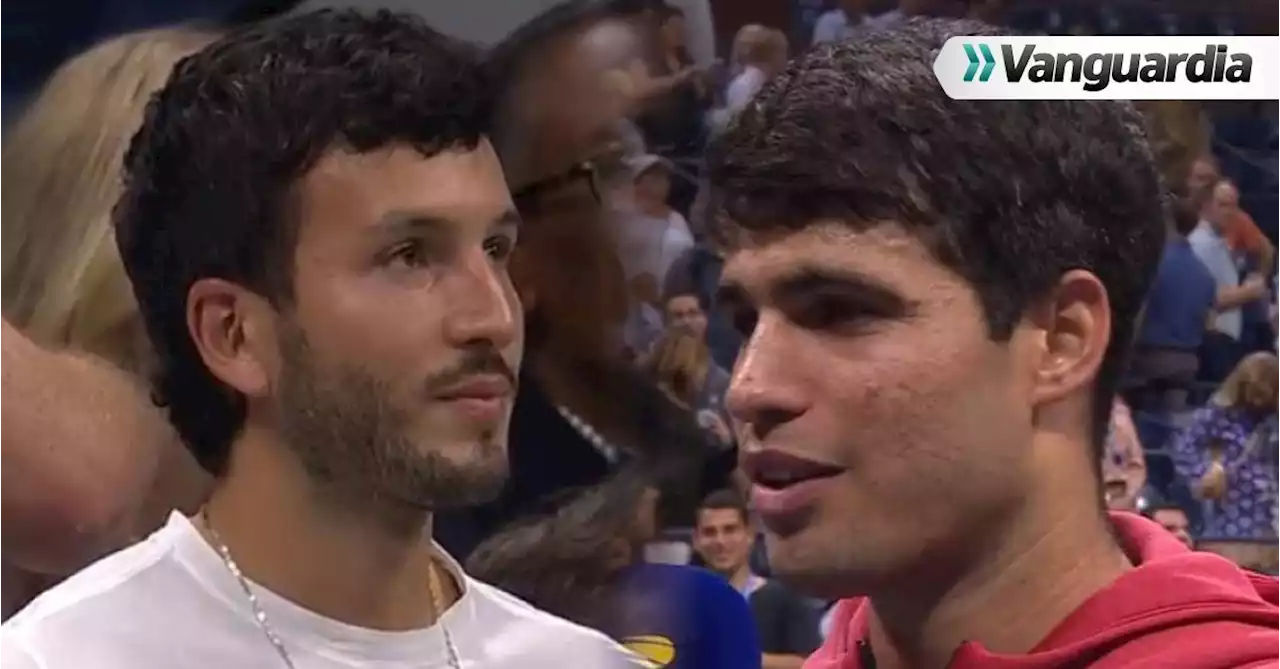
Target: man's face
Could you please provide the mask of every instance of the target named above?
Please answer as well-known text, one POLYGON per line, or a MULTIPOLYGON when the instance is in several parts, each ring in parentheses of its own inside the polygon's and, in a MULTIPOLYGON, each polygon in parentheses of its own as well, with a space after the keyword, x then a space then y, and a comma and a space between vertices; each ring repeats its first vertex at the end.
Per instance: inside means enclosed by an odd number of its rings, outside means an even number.
POLYGON ((1194 548, 1194 543, 1190 533, 1189 522, 1185 513, 1179 509, 1161 509, 1154 512, 1153 519, 1185 545, 1189 548, 1194 548))
POLYGON ((771 567, 779 576, 824 597, 863 595, 910 570, 971 548, 974 540, 1021 503, 1030 488, 1027 462, 1031 430, 1029 336, 1020 325, 1008 342, 991 341, 976 293, 961 278, 935 260, 921 242, 891 223, 857 233, 835 222, 819 223, 798 232, 758 240, 727 255, 720 296, 747 338, 735 368, 725 405, 739 424, 742 466, 753 481, 751 500, 764 526, 771 567))
POLYGON ((406 505, 434 508, 471 504, 491 498, 505 481, 507 432, 522 347, 521 311, 506 270, 518 223, 497 158, 487 141, 472 151, 449 151, 427 159, 411 148, 396 147, 359 155, 336 151, 324 157, 300 184, 293 301, 278 323, 279 361, 272 389, 282 433, 312 476, 332 489, 406 505))
POLYGON ((606 21, 563 39, 540 55, 539 66, 531 69, 512 95, 521 113, 513 115, 501 153, 513 191, 520 193, 539 184, 558 183, 519 203, 528 225, 511 271, 529 307, 539 309, 565 344, 585 353, 609 346, 603 333, 625 320, 628 302, 625 275, 617 252, 616 233, 597 198, 616 187, 613 180, 629 180, 623 167, 619 126, 629 103, 609 84, 608 72, 620 70, 644 53, 638 29, 624 21, 606 21), (591 176, 574 168, 588 161, 599 169, 594 189, 591 176))
POLYGON ((1188 194, 1207 193, 1219 179, 1220 176, 1216 165, 1210 161, 1201 159, 1193 162, 1189 171, 1187 181, 1187 190, 1188 194))
POLYGON ((742 513, 736 509, 701 509, 697 515, 697 523, 693 540, 693 548, 709 568, 718 573, 730 575, 736 572, 747 564, 753 537, 742 513))
POLYGON ((666 313, 668 325, 684 328, 701 340, 705 340, 707 325, 707 318, 705 313, 702 309, 696 296, 692 295, 678 295, 673 297, 667 302, 666 313))
POLYGON ((1231 218, 1239 209, 1239 193, 1235 186, 1228 182, 1219 182, 1213 189, 1211 197, 1204 216, 1217 230, 1222 231, 1231 218))

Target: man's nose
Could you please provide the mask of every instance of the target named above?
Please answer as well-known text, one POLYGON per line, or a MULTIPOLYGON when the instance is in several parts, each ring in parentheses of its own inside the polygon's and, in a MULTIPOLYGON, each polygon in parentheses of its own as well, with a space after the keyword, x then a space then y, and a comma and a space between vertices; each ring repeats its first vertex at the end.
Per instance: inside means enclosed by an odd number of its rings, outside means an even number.
POLYGON ((501 349, 512 343, 519 334, 521 313, 518 301, 505 268, 495 265, 490 257, 481 249, 473 253, 469 253, 461 265, 456 284, 456 293, 445 321, 448 337, 456 345, 461 347, 483 341, 501 349))
POLYGON ((762 315, 750 337, 745 342, 734 370, 725 401, 726 407, 734 419, 746 425, 759 437, 780 424, 788 421, 802 413, 807 405, 804 394, 794 375, 794 366, 791 362, 791 354, 794 350, 789 343, 792 333, 784 321, 762 315))

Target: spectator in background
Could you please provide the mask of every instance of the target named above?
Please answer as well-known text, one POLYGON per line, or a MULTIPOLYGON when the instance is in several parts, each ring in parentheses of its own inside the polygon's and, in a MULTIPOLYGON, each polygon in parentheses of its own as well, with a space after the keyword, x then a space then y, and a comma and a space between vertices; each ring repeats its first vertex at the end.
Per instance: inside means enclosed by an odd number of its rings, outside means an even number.
POLYGON ((695 246, 674 262, 663 283, 663 294, 669 296, 685 294, 695 295, 701 308, 707 319, 707 329, 705 338, 712 353, 713 360, 724 369, 732 369, 742 344, 742 336, 735 328, 728 313, 716 307, 716 295, 723 266, 723 259, 718 250, 705 235, 710 218, 719 215, 710 207, 709 189, 704 185, 700 190, 691 213, 691 221, 695 234, 695 246))
POLYGON ((659 491, 648 481, 639 461, 605 484, 575 495, 552 514, 516 522, 479 546, 466 564, 470 573, 517 595, 541 609, 606 633, 640 655, 667 669, 748 669, 761 667, 760 645, 748 605, 737 591, 715 575, 690 566, 642 563, 643 546, 654 538, 659 491))
MULTIPOLYGON (((644 85, 643 107, 635 121, 651 150, 677 162, 684 171, 695 171, 701 158, 707 135, 706 115, 713 101, 706 71, 694 64, 686 45, 686 26, 683 11, 676 7, 663 4, 656 10, 656 60, 650 68, 653 83, 644 85)), ((676 210, 687 213, 696 194, 696 174, 693 180, 682 180, 673 184, 670 203, 676 210)))
POLYGON ((1233 540, 1274 541, 1276 536, 1277 469, 1276 435, 1278 366, 1276 355, 1260 351, 1244 358, 1205 407, 1196 411, 1190 424, 1174 438, 1171 448, 1178 473, 1190 483, 1198 498, 1211 502, 1203 535, 1212 539, 1233 540))
MULTIPOLYGON (((1221 214, 1225 239, 1228 246, 1237 257, 1242 269, 1247 272, 1255 272, 1262 276, 1269 276, 1275 265, 1275 247, 1249 214, 1239 207, 1239 194, 1236 190, 1234 199, 1228 196, 1223 201, 1221 214)), ((1209 154, 1195 159, 1189 167, 1186 185, 1190 194, 1201 202, 1205 202, 1213 198, 1223 180, 1217 160, 1209 154)))
POLYGON ((724 578, 748 600, 759 635, 764 669, 799 669, 807 656, 820 645, 818 607, 779 581, 761 577, 751 571, 749 557, 756 534, 750 522, 747 508, 741 497, 728 489, 710 494, 699 507, 693 539, 693 548, 705 566, 724 578))
POLYGON ((1186 235, 1196 228, 1201 207, 1194 199, 1187 197, 1176 201, 1170 218, 1171 228, 1154 281, 1148 295, 1126 381, 1126 396, 1137 410, 1166 413, 1184 411, 1199 368, 1199 351, 1204 338, 1208 320, 1213 313, 1218 291, 1215 279, 1193 250, 1186 235))
POLYGON ((705 340, 708 324, 707 316, 700 304, 697 295, 690 293, 681 293, 677 292, 666 298, 664 313, 666 325, 672 328, 682 329, 692 334, 697 338, 705 340))
POLYGON ((510 271, 526 312, 526 352, 512 421, 509 451, 511 478, 496 502, 436 517, 435 535, 450 552, 462 558, 480 541, 524 514, 550 512, 559 501, 558 491, 600 484, 627 459, 643 453, 663 462, 663 520, 691 525, 697 502, 706 491, 723 487, 733 464, 686 412, 670 402, 624 354, 623 331, 629 308, 627 278, 618 250, 623 220, 603 205, 606 194, 630 186, 632 173, 625 163, 625 118, 641 102, 631 83, 620 85, 618 74, 646 56, 645 34, 636 11, 605 0, 571 0, 554 6, 528 21, 492 49, 488 65, 498 89, 494 141, 525 223, 510 271))
POLYGON ((738 54, 741 69, 730 82, 725 93, 725 111, 730 117, 747 105, 759 89, 785 66, 788 57, 789 45, 785 34, 780 31, 753 26, 746 26, 739 33, 739 37, 735 39, 735 50, 738 54), (744 36, 744 31, 752 30, 744 36))
POLYGON ((1242 348, 1243 320, 1242 307, 1262 299, 1267 293, 1266 282, 1260 274, 1250 273, 1242 282, 1240 266, 1228 241, 1229 226, 1238 207, 1238 191, 1232 182, 1221 180, 1214 187, 1201 212, 1201 221, 1187 238, 1193 251, 1214 278, 1217 289, 1215 305, 1216 315, 1202 343, 1200 359, 1200 376, 1206 380, 1217 381, 1225 378, 1239 361, 1244 352, 1242 348))
POLYGON ((665 277, 675 260, 693 246, 694 240, 685 217, 670 206, 669 201, 672 188, 672 171, 670 162, 654 153, 625 159, 632 176, 632 192, 629 198, 632 210, 625 214, 619 242, 619 251, 628 276, 633 277, 646 273, 656 277, 665 277))
POLYGON ((868 15, 869 0, 840 0, 834 8, 822 13, 815 22, 811 43, 815 44, 838 41, 845 39, 851 35, 854 29, 867 23, 868 15))
POLYGON ((1148 506, 1142 511, 1144 515, 1160 525, 1174 536, 1189 549, 1194 549, 1194 541, 1190 532, 1190 523, 1185 510, 1176 505, 1163 502, 1159 502, 1148 506))
POLYGON ((661 338, 664 331, 663 315, 660 306, 659 288, 653 274, 644 271, 630 279, 631 299, 630 312, 624 327, 624 339, 628 354, 632 359, 641 360, 647 356, 656 342, 661 338))
MULTIPOLYGON (((152 354, 116 247, 110 212, 120 194, 121 166, 129 140, 141 123, 147 99, 164 83, 176 61, 213 41, 212 33, 189 28, 170 28, 127 34, 110 39, 69 60, 54 73, 36 99, 5 135, 3 157, 3 307, 5 320, 42 346, 83 352, 101 357, 141 380, 151 368, 152 354)), ((121 480, 119 463, 108 464, 97 455, 76 464, 97 463, 90 476, 119 500, 134 499, 123 508, 99 501, 96 513, 111 517, 109 529, 82 520, 83 529, 62 528, 48 515, 30 535, 57 536, 68 544, 84 542, 71 553, 58 557, 32 554, 26 541, 5 541, 5 616, 30 599, 41 583, 64 576, 160 527, 173 508, 193 513, 207 495, 211 480, 164 422, 162 413, 148 407, 165 439, 152 466, 130 472, 139 479, 121 480)), ((52 492, 79 478, 67 475, 63 481, 48 481, 21 473, 16 458, 6 476, 6 508, 21 506, 14 498, 26 482, 52 492)), ((96 486, 87 485, 66 494, 61 503, 86 498, 96 486)), ((6 527, 6 537, 14 537, 23 523, 16 515, 6 527)), ((22 448, 12 440, 9 449, 22 448)))
POLYGON ((1103 484, 1106 490, 1108 507, 1117 510, 1137 511, 1138 499, 1148 476, 1144 453, 1129 408, 1118 396, 1113 403, 1110 425, 1104 448, 1104 457, 1102 463, 1103 484))
POLYGON ((684 329, 669 327, 648 357, 646 369, 658 386, 676 405, 684 408, 696 416, 698 423, 712 435, 723 446, 731 446, 733 439, 723 408, 723 399, 729 383, 729 374, 714 364, 705 342, 698 336, 684 329))

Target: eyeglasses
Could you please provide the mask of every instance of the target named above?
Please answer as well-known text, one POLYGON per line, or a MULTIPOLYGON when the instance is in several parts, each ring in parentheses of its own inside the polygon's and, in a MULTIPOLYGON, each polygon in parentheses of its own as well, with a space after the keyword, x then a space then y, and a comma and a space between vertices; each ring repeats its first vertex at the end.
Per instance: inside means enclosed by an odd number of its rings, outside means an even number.
POLYGON ((531 183, 513 193, 512 198, 518 210, 525 214, 537 213, 546 206, 544 200, 548 194, 565 189, 576 182, 586 181, 594 205, 603 204, 605 195, 621 180, 629 176, 620 154, 611 153, 606 155, 576 163, 564 171, 552 176, 531 183))

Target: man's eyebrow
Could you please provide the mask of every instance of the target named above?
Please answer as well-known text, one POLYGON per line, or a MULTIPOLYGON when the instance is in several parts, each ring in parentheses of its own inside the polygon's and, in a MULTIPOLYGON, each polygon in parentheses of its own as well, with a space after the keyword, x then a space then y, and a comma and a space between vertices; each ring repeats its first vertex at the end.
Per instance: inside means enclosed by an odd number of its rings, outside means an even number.
MULTIPOLYGON (((416 233, 442 234, 451 232, 457 226, 457 222, 447 217, 416 210, 392 210, 381 217, 373 229, 376 234, 388 236, 416 233)), ((506 228, 519 228, 523 223, 523 219, 514 208, 508 208, 490 223, 489 229, 506 228)))
MULTIPOLYGON (((872 311, 884 317, 902 317, 914 311, 917 305, 875 279, 854 270, 806 265, 800 265, 772 278, 766 287, 769 301, 776 304, 794 303, 818 295, 843 296, 859 301, 872 311)), ((722 282, 717 291, 715 304, 732 308, 752 303, 747 289, 738 282, 731 279, 722 282)))
POLYGON ((498 216, 490 226, 491 229, 502 228, 513 228, 518 229, 523 227, 524 222, 522 217, 514 207, 506 209, 500 216, 498 216))

